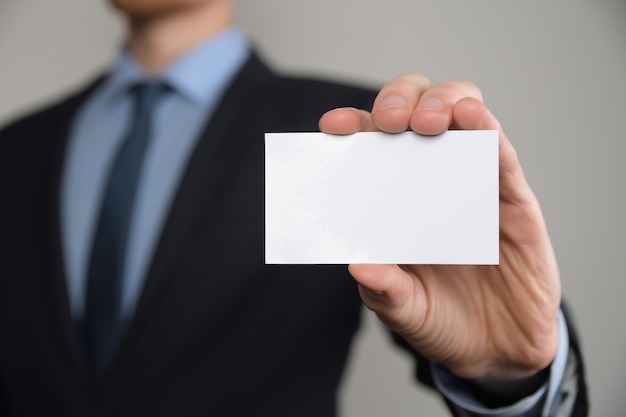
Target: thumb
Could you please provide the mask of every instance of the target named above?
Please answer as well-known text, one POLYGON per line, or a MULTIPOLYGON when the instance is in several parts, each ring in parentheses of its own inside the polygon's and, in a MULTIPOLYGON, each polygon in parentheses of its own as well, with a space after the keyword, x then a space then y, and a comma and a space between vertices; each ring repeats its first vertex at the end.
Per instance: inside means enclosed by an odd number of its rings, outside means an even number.
POLYGON ((415 332, 421 325, 426 313, 424 291, 421 283, 409 271, 398 265, 353 264, 349 266, 349 272, 358 283, 360 296, 367 307, 377 314, 378 318, 392 330, 400 333, 415 332))

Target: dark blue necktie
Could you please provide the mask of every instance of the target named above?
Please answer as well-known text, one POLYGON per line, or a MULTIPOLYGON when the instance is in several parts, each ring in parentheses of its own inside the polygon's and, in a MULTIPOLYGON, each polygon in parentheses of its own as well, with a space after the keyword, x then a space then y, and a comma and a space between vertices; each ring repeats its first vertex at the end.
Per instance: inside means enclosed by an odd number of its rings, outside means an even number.
POLYGON ((134 113, 127 136, 123 141, 111 166, 94 238, 88 273, 85 318, 85 329, 87 349, 95 378, 101 379, 112 359, 123 327, 120 315, 122 277, 124 269, 129 233, 137 186, 139 176, 150 137, 151 116, 157 101, 166 88, 160 83, 147 83, 136 86, 132 91, 135 102, 134 113))

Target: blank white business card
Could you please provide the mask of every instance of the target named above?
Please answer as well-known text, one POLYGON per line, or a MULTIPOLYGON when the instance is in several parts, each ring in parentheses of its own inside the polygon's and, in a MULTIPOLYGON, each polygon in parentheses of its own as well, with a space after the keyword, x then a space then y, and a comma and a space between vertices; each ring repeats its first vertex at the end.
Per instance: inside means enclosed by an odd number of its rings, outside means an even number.
POLYGON ((499 254, 498 136, 497 131, 449 131, 437 136, 424 136, 411 132, 396 134, 368 132, 342 136, 319 133, 266 133, 265 140, 265 263, 270 264, 340 264, 363 263, 426 264, 498 264, 499 254))

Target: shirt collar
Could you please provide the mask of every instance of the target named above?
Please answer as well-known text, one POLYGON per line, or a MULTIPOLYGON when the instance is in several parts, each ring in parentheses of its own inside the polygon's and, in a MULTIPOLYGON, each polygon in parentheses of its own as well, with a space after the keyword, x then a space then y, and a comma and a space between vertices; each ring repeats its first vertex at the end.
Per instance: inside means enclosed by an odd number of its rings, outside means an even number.
MULTIPOLYGON (((243 31, 238 28, 233 27, 205 41, 175 61, 163 71, 161 75, 156 77, 166 82, 172 89, 195 105, 204 106, 211 102, 246 59, 250 53, 249 46, 243 31)), ((108 78, 105 89, 112 95, 123 94, 132 85, 146 80, 146 77, 137 63, 127 50, 123 49, 120 53, 113 69, 108 78)))

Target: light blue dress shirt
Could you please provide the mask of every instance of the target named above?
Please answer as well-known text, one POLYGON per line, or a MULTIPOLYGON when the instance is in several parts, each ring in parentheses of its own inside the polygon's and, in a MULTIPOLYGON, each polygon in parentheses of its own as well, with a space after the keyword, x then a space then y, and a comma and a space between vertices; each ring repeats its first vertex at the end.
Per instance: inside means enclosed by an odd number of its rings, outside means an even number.
POLYGON ((541 388, 531 395, 509 406, 495 409, 488 409, 472 396, 471 391, 467 390, 463 380, 455 376, 438 365, 431 363, 435 384, 445 397, 451 400, 454 404, 460 417, 547 417, 554 416, 558 410, 559 389, 561 385, 568 359, 569 343, 569 337, 563 313, 559 311, 557 319, 559 330, 559 343, 556 356, 550 367, 550 378, 541 388), (541 403, 542 398, 546 400, 541 403))
MULTIPOLYGON (((122 280, 121 316, 127 320, 133 313, 157 241, 169 208, 185 167, 199 136, 229 83, 249 55, 249 48, 243 33, 237 29, 232 29, 202 44, 169 66, 158 78, 166 82, 172 89, 157 106, 153 115, 153 134, 138 184, 138 193, 131 223, 127 259, 122 280)), ((71 129, 62 181, 61 208, 61 227, 71 309, 74 318, 80 320, 84 313, 87 270, 95 228, 110 164, 129 127, 132 107, 130 87, 146 78, 137 64, 126 51, 122 51, 112 72, 89 98, 79 112, 71 129)))
MULTIPOLYGON (((228 85, 249 55, 249 47, 243 33, 235 27, 200 45, 175 62, 157 77, 167 83, 172 89, 156 107, 152 122, 154 135, 149 146, 139 180, 137 200, 134 209, 125 268, 122 280, 122 318, 128 320, 133 314, 160 233, 176 190, 188 161, 203 128, 208 122, 228 85)), ((88 99, 78 113, 71 129, 62 179, 60 205, 62 241, 71 312, 75 320, 80 321, 84 315, 86 292, 86 274, 97 220, 109 167, 130 124, 132 105, 130 87, 147 78, 125 49, 120 54, 111 73, 88 99)), ((485 408, 457 387, 458 378, 449 375, 437 367, 433 368, 437 386, 445 396, 458 406, 460 412, 475 416, 520 416, 537 405, 541 398, 548 397, 542 416, 546 416, 561 380, 567 357, 568 340, 566 328, 560 315, 559 321, 561 336, 559 352, 552 368, 550 381, 536 393, 512 406, 495 410, 485 408)))

